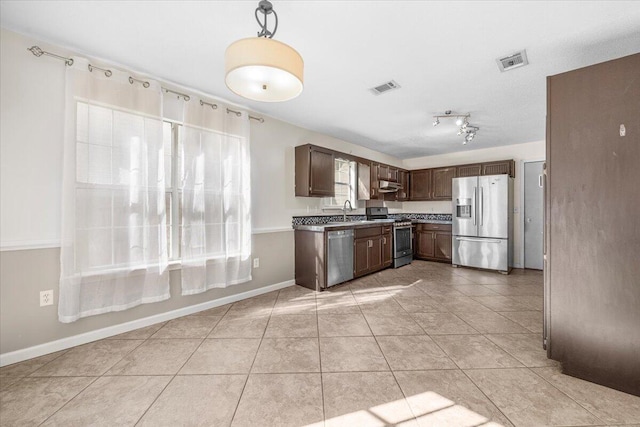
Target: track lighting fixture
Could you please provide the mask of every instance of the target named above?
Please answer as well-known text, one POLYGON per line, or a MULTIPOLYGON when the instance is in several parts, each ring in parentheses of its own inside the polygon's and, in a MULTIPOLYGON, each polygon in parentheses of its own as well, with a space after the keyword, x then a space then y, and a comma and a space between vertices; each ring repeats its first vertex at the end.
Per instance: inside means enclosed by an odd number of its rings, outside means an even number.
POLYGON ((442 115, 435 115, 433 125, 434 127, 440 124, 440 118, 456 118, 455 124, 459 127, 457 134, 459 136, 464 135, 463 145, 466 145, 467 143, 472 141, 476 134, 479 129, 479 127, 471 125, 469 122, 470 114, 452 114, 452 110, 448 110, 442 115))

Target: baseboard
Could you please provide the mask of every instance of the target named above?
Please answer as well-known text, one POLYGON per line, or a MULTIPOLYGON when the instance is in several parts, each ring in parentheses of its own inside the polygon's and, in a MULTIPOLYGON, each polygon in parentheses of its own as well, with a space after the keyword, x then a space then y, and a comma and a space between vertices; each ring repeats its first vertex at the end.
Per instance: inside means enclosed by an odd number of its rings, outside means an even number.
POLYGON ((0 355, 0 367, 16 363, 98 340, 106 338, 165 321, 192 314, 266 293, 295 285, 294 279, 255 289, 190 306, 116 325, 111 326, 38 345, 0 355))

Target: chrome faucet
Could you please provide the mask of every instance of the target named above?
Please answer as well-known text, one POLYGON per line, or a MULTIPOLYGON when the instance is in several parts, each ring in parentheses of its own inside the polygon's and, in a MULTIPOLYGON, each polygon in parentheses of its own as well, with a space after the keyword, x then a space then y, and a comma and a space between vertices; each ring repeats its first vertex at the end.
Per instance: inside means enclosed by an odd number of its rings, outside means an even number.
POLYGON ((349 206, 349 210, 350 212, 353 211, 353 208, 351 204, 350 200, 347 199, 344 204, 342 209, 343 211, 343 222, 346 222, 347 203, 349 206))

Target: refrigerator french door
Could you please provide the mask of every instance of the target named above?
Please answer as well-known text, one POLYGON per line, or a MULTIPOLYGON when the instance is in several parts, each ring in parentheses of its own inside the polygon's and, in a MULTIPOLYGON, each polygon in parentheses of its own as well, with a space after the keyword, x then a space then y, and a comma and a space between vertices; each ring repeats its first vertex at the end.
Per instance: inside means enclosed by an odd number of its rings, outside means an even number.
POLYGON ((513 179, 506 175, 492 175, 488 176, 453 178, 452 183, 452 221, 452 265, 457 266, 465 266, 496 270, 507 274, 512 267, 513 247, 512 239, 513 179))

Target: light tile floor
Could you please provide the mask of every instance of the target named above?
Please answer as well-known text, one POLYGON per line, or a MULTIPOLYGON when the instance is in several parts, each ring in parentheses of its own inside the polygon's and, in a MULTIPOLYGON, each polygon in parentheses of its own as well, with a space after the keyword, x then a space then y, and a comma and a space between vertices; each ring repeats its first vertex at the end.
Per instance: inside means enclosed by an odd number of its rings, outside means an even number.
POLYGON ((468 269, 456 269, 444 264, 417 261, 398 270, 388 269, 318 294, 296 286, 67 350, 0 369, 0 425, 132 425, 337 426, 622 425, 640 424, 640 398, 560 374, 557 363, 547 359, 539 341, 542 324, 542 273, 516 270, 509 276, 468 269))

